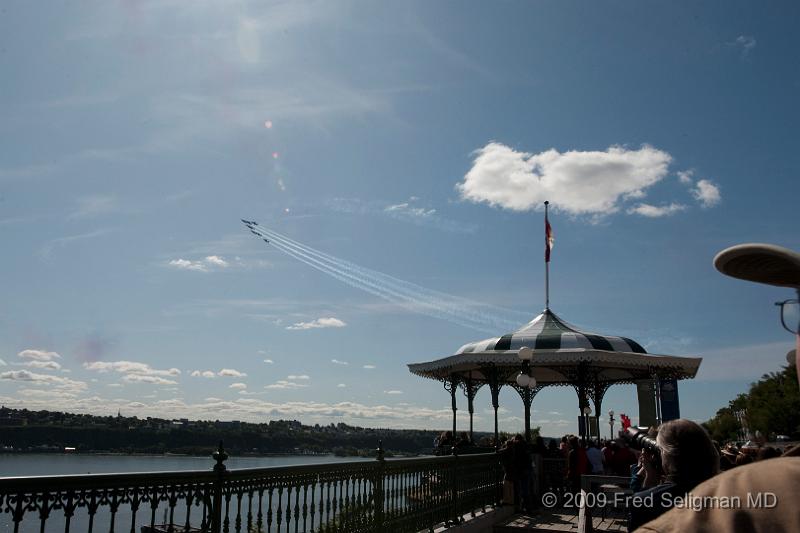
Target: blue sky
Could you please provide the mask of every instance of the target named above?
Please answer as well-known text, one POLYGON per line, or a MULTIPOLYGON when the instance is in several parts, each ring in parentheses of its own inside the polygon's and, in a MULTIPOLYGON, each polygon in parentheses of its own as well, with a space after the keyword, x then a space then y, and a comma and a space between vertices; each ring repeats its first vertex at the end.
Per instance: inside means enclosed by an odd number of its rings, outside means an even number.
MULTIPOLYGON (((508 332, 494 329, 495 319, 526 321, 544 308, 542 200, 550 199, 556 240, 551 267, 551 307, 561 318, 595 332, 631 336, 653 353, 705 357, 697 379, 681 383, 682 415, 704 421, 764 372, 779 369, 794 340, 780 328, 772 302, 789 297, 785 292, 724 278, 710 266, 714 253, 731 244, 761 240, 797 249, 798 88, 797 4, 615 2, 596 4, 561 2, 409 2, 401 4, 361 2, 160 2, 5 4, 0 21, 0 63, 3 73, 0 163, 0 402, 10 406, 135 415, 260 421, 281 418, 375 426, 447 428, 450 398, 439 384, 410 375, 405 365, 450 355, 463 343, 508 332), (238 219, 249 218, 302 244, 372 271, 413 283, 418 294, 471 300, 487 319, 485 328, 387 301, 310 267, 249 235, 238 219)), ((553 388, 536 396, 533 421, 549 436, 575 430, 577 407, 574 392, 553 388)), ((521 405, 514 391, 502 391, 501 429, 521 429, 521 405)), ((607 394, 604 408, 636 414, 635 390, 620 385, 607 394)), ((475 427, 491 429, 489 392, 479 391, 475 427)))

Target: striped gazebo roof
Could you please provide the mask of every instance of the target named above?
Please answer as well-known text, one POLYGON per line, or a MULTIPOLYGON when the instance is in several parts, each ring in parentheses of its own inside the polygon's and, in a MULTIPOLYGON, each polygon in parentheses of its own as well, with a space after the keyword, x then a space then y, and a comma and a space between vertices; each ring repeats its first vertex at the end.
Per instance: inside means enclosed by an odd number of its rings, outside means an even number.
POLYGON ((525 346, 535 350, 553 350, 582 348, 609 351, 647 354, 646 350, 636 342, 628 338, 615 336, 600 335, 580 330, 564 321, 548 308, 526 325, 514 332, 502 336, 466 344, 459 349, 455 355, 476 352, 517 350, 525 346))
POLYGON ((581 367, 592 373, 594 379, 606 383, 632 383, 640 379, 651 379, 654 374, 679 379, 694 378, 701 363, 702 358, 649 354, 639 343, 625 337, 596 334, 582 330, 564 321, 548 308, 531 321, 513 333, 465 344, 452 355, 426 362, 408 364, 409 369, 413 374, 442 381, 457 377, 485 383, 493 369, 500 370, 501 380, 513 384, 521 366, 517 353, 521 347, 533 349, 533 358, 530 362, 531 373, 541 385, 565 385, 574 383, 581 367))

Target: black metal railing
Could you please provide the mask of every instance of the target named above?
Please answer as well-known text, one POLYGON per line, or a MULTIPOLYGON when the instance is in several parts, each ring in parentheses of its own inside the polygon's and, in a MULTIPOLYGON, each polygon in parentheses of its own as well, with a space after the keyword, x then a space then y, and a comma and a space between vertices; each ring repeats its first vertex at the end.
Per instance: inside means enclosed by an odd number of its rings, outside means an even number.
POLYGON ((213 470, 151 473, 18 477, 0 478, 0 531, 17 533, 65 531, 151 533, 203 532, 216 533, 301 533, 359 533, 431 531, 439 524, 460 522, 462 516, 484 512, 500 500, 503 475, 497 453, 456 456, 384 460, 382 446, 378 448, 377 460, 325 464, 229 470, 224 465, 227 455, 220 445, 213 470))

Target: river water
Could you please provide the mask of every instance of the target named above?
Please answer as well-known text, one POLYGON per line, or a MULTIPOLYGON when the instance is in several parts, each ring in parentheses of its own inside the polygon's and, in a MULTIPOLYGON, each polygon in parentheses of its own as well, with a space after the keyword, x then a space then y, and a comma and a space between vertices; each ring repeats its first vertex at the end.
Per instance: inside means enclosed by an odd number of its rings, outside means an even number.
MULTIPOLYGON (((189 470, 212 470, 215 461, 210 457, 179 456, 169 455, 92 455, 70 454, 0 454, 0 477, 56 475, 98 473, 147 472, 189 470)), ((231 457, 225 463, 228 469, 257 468, 276 466, 326 463, 364 460, 356 457, 339 457, 331 455, 300 455, 294 456, 250 457, 231 457)))

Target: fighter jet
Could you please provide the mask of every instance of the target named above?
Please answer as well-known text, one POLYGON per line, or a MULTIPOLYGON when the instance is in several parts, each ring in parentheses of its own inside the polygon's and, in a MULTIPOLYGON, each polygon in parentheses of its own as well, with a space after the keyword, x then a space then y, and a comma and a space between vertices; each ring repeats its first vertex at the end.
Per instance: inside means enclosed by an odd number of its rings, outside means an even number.
POLYGON ((255 221, 250 221, 243 219, 240 220, 246 225, 249 226, 257 225, 259 224, 255 221))
POLYGON ((270 242, 267 238, 263 238, 264 242, 269 244, 270 242))
POLYGON ((260 237, 263 236, 259 233, 251 229, 250 231, 255 235, 260 237))

